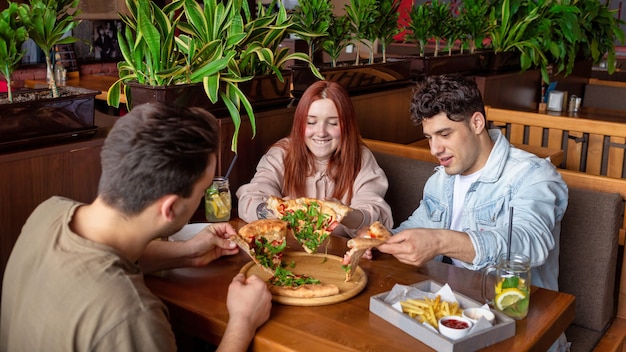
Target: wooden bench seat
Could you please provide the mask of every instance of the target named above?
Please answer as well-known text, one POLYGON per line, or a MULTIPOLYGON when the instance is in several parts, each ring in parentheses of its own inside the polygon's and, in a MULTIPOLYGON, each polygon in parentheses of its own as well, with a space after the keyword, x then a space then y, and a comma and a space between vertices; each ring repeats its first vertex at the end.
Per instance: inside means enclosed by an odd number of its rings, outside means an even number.
MULTIPOLYGON (((625 351, 626 329, 626 266, 623 256, 618 261, 618 245, 623 249, 625 228, 624 207, 626 199, 626 180, 604 176, 590 175, 582 172, 559 169, 570 190, 570 205, 562 222, 560 289, 577 297, 577 316, 574 322, 565 332, 572 343, 572 351, 625 351)), ((365 140, 366 145, 372 150, 380 166, 386 172, 390 185, 386 198, 392 209, 396 226, 416 209, 422 196, 424 184, 437 164, 428 150, 412 146, 373 140, 365 140)))

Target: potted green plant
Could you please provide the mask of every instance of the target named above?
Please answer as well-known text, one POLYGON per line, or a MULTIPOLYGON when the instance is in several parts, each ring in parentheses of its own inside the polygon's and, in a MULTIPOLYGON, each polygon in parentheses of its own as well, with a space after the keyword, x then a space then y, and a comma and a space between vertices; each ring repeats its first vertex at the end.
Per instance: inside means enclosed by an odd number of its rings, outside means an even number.
POLYGON ((429 10, 430 19, 432 22, 431 30, 432 40, 433 38, 435 47, 433 56, 437 57, 439 53, 440 49, 441 40, 446 38, 450 32, 452 16, 449 3, 443 2, 439 2, 439 0, 432 0, 429 4, 429 10))
MULTIPOLYGON (((310 0, 308 1, 300 1, 293 11, 293 19, 297 27, 302 29, 305 34, 300 35, 300 38, 304 40, 307 44, 309 57, 314 58, 313 63, 320 63, 324 60, 315 60, 316 58, 320 56, 324 41, 331 35, 329 31, 333 30, 337 31, 343 29, 340 23, 335 24, 335 18, 333 12, 334 5, 329 0, 310 0)), ((333 36, 337 36, 337 33, 333 33, 333 36)))
POLYGON ((380 45, 382 49, 382 61, 387 63, 387 47, 393 42, 394 38, 400 31, 398 24, 400 0, 378 0, 378 6, 379 10, 374 25, 374 36, 380 41, 380 45))
MULTIPOLYGON (((22 4, 10 3, 8 7, 0 13, 0 48, 0 72, 6 79, 8 91, 8 99, 11 104, 13 102, 12 87, 12 75, 25 53, 21 48, 28 38, 28 30, 19 17, 20 9, 26 6, 22 4)), ((27 11, 25 8, 21 11, 27 11)))
MULTIPOLYGON (((322 39, 322 45, 325 51, 330 57, 330 63, 318 63, 318 68, 325 79, 337 82, 346 88, 352 95, 400 86, 410 85, 410 62, 406 60, 378 60, 374 59, 374 46, 378 39, 387 43, 396 31, 398 0, 352 0, 344 7, 346 14, 342 16, 334 16, 326 21, 330 23, 326 34, 322 39), (338 62, 338 57, 347 45, 356 45, 356 59, 338 62), (361 55, 360 43, 369 48, 369 59, 367 63, 361 63, 359 59, 361 55), (388 32, 383 36, 382 31, 388 32)), ((294 65, 292 69, 292 76, 294 89, 292 93, 297 99, 311 83, 318 79, 309 73, 305 67, 294 65)), ((308 12, 313 6, 307 6, 307 2, 315 2, 319 0, 300 0, 301 7, 297 11, 306 12, 294 18, 309 18, 314 15, 308 12)), ((309 30, 306 23, 300 22, 297 26, 309 30)))
POLYGON ((467 36, 469 47, 469 51, 473 54, 479 46, 482 46, 482 42, 489 30, 489 23, 488 19, 490 8, 490 4, 488 0, 464 0, 460 6, 458 18, 458 25, 463 33, 467 36))
POLYGON ((126 24, 125 31, 117 34, 121 52, 124 60, 118 63, 119 79, 109 90, 108 103, 113 106, 119 106, 119 97, 123 85, 131 106, 137 102, 132 90, 140 85, 146 88, 170 89, 178 91, 184 88, 196 89, 200 86, 205 94, 185 93, 182 97, 198 96, 207 97, 212 104, 219 104, 229 113, 235 127, 235 132, 232 138, 231 149, 236 152, 238 133, 241 122, 241 108, 247 113, 254 134, 256 130, 253 103, 241 89, 241 85, 260 75, 275 75, 283 81, 282 66, 287 60, 298 60, 307 63, 314 74, 319 75, 308 55, 301 53, 288 54, 288 49, 279 47, 280 42, 291 32, 301 33, 294 27, 294 23, 282 5, 276 12, 261 10, 254 19, 245 0, 204 0, 202 4, 194 0, 174 0, 162 8, 150 0, 125 0, 130 14, 120 14, 122 21, 126 24))
POLYGON ((76 38, 66 35, 78 25, 79 21, 76 17, 81 13, 78 9, 79 0, 30 0, 30 7, 26 8, 20 14, 21 19, 28 29, 29 36, 44 53, 48 76, 50 80, 53 97, 58 97, 59 95, 56 78, 53 72, 53 62, 51 54, 55 45, 64 44, 70 44, 76 42, 76 38))
POLYGON ((350 44, 352 37, 351 26, 349 20, 346 16, 333 16, 330 21, 330 25, 328 29, 328 35, 323 38, 322 47, 324 51, 330 56, 331 62, 331 67, 337 67, 339 57, 345 48, 350 44))
POLYGON ((624 42, 624 34, 619 26, 623 22, 615 17, 615 11, 609 10, 607 6, 595 0, 532 1, 528 0, 500 0, 491 10, 490 17, 491 25, 489 33, 493 50, 497 54, 513 54, 519 68, 524 71, 530 68, 540 68, 542 80, 547 83, 551 81, 551 76, 558 74, 566 76, 571 73, 577 61, 589 60, 598 63, 606 54, 613 70, 615 66, 615 42, 624 42))
POLYGON ((619 27, 625 22, 616 17, 617 10, 610 10, 607 5, 595 0, 579 0, 572 2, 577 6, 580 11, 580 16, 578 16, 578 24, 582 30, 582 35, 579 48, 579 55, 585 58, 589 58, 595 63, 599 63, 606 54, 607 60, 607 70, 611 74, 616 70, 616 57, 615 44, 618 42, 623 45, 625 41, 624 31, 619 27))
POLYGON ((353 37, 356 42, 356 52, 355 65, 359 65, 360 61, 360 52, 361 44, 366 45, 369 49, 369 63, 373 63, 373 44, 372 39, 376 40, 376 35, 374 34, 373 26, 379 14, 379 12, 376 7, 377 3, 376 0, 350 0, 345 6, 346 15, 350 21, 352 26, 353 37))
MULTIPOLYGON (((465 17, 467 12, 462 10, 458 17, 453 16, 449 4, 435 1, 414 6, 410 9, 408 19, 401 23, 406 32, 405 40, 415 45, 410 47, 405 44, 392 45, 394 56, 406 58, 411 60, 411 77, 418 78, 422 76, 449 73, 471 74, 485 70, 488 55, 482 52, 465 53, 461 50, 453 52, 456 42, 460 42, 461 49, 465 38, 471 37, 464 24, 469 18, 465 17), (439 55, 440 45, 445 40, 448 55, 439 55), (431 40, 435 44, 432 46, 428 45, 431 40)), ((488 23, 486 18, 480 18, 476 15, 473 20, 488 23)), ((475 10, 475 6, 471 3, 467 5, 475 10)))
POLYGON ((50 89, 11 92, 12 98, 2 102, 0 108, 0 149, 30 146, 93 135, 97 129, 94 125, 94 99, 98 92, 76 87, 58 87, 52 69, 51 53, 55 45, 73 43, 76 39, 68 35, 78 23, 78 0, 30 0, 29 4, 17 5, 9 1, 6 14, 10 19, 5 18, 0 26, 0 37, 16 40, 0 45, 0 51, 7 50, 0 55, 4 61, 2 71, 8 82, 15 66, 22 54, 18 49, 26 31, 28 35, 44 52, 47 70, 50 81, 50 89))
MULTIPOLYGON (((544 7, 547 3, 544 1, 536 3, 534 1, 518 0, 503 0, 492 7, 490 13, 490 28, 489 35, 491 42, 491 48, 493 49, 496 59, 503 57, 501 54, 511 53, 514 66, 518 61, 522 71, 526 70, 532 67, 542 67, 542 75, 546 80, 548 76, 547 69, 548 61, 541 45, 540 38, 536 36, 536 29, 538 27, 544 7)), ((498 65, 491 69, 497 69, 498 65)))

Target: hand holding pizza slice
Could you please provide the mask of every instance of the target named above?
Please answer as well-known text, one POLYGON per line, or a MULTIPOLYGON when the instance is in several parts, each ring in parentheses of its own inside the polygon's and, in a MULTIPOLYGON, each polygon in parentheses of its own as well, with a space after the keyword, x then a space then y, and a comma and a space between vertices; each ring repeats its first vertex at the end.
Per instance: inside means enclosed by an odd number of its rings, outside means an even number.
POLYGON ((276 197, 271 197, 266 201, 267 209, 280 219, 287 221, 295 237, 307 253, 312 253, 316 252, 319 246, 326 240, 333 230, 347 214, 352 209, 339 203, 311 198, 301 198, 286 200, 276 197))
POLYGON ((264 219, 252 222, 242 227, 238 232, 238 236, 231 236, 230 239, 234 242, 268 273, 274 275, 276 269, 281 266, 282 255, 286 247, 286 236, 289 231, 287 222, 276 219, 264 219))
POLYGON ((342 264, 346 273, 346 277, 345 282, 350 281, 358 265, 359 260, 367 250, 373 248, 382 244, 393 235, 378 221, 377 222, 372 223, 363 237, 354 238, 348 241, 347 245, 350 249, 344 256, 342 264))

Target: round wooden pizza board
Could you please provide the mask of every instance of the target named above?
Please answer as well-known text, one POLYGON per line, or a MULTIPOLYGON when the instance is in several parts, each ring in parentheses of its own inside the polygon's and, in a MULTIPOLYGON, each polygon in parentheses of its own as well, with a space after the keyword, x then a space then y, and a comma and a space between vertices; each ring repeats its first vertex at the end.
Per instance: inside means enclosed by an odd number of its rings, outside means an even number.
MULTIPOLYGON (((304 274, 320 280, 322 284, 335 284, 339 289, 339 294, 324 297, 304 298, 298 298, 273 295, 273 301, 287 305, 302 306, 318 306, 332 304, 344 301, 357 295, 367 285, 367 277, 364 270, 358 266, 350 282, 345 282, 345 272, 342 268, 342 258, 334 255, 318 253, 310 254, 303 252, 284 252, 282 260, 287 269, 297 274, 304 274)), ((254 274, 267 281, 272 276, 252 261, 243 266, 240 272, 245 274, 247 277, 254 274)))

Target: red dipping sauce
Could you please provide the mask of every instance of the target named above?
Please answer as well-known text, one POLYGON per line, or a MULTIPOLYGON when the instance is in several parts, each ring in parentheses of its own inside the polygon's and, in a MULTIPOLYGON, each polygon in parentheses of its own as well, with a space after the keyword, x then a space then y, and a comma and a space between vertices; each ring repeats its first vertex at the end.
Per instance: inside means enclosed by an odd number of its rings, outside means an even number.
POLYGON ((449 328, 456 329, 465 329, 469 328, 469 326, 466 322, 454 319, 448 319, 446 320, 442 320, 441 323, 442 324, 449 328))

